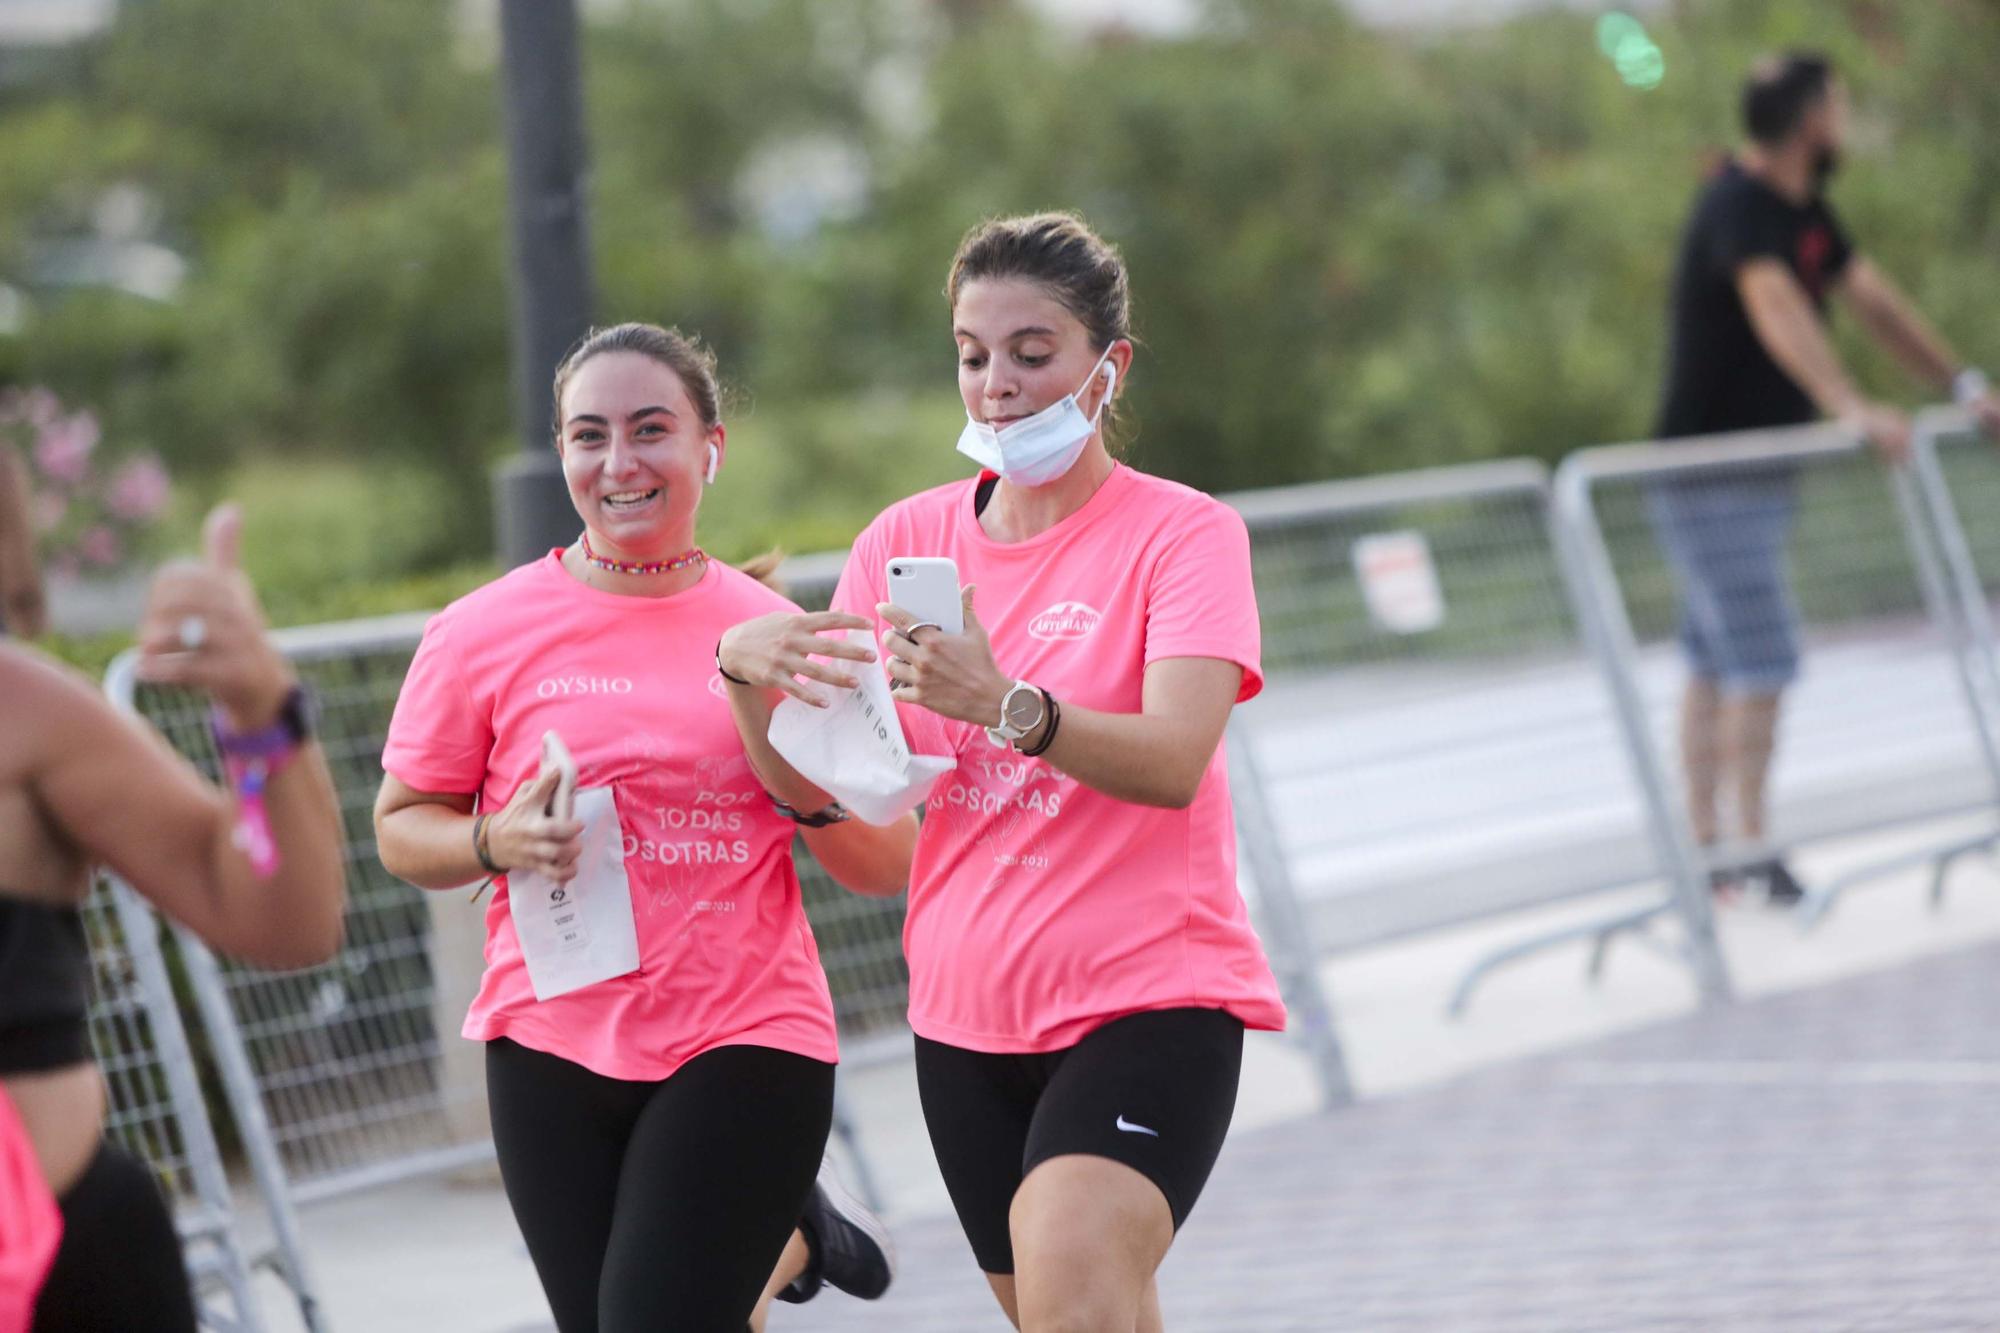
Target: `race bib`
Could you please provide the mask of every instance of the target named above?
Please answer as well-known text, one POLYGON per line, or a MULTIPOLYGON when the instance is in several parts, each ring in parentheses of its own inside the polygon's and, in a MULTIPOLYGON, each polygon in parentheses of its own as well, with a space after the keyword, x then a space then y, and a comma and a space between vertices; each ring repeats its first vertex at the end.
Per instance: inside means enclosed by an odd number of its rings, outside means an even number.
POLYGON ((582 849, 575 877, 563 885, 535 872, 520 869, 508 875, 509 906, 536 999, 545 1000, 636 971, 640 963, 636 923, 624 861, 623 835, 611 787, 579 789, 575 795, 575 816, 583 822, 582 849))

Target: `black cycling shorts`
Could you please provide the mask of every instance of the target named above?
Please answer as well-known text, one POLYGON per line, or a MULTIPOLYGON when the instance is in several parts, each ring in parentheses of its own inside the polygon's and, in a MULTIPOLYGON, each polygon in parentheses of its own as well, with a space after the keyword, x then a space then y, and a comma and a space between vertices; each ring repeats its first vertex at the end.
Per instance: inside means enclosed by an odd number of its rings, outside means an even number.
POLYGON ((1109 1158, 1135 1169, 1161 1189, 1177 1230, 1187 1218, 1214 1165, 1232 1119, 1240 1073, 1244 1028, 1240 1020, 1222 1010, 1189 1008, 1144 1012, 1110 1021, 1067 1049, 1048 1053, 995 1055, 916 1038, 916 1072, 926 1123, 944 1181, 979 1264, 989 1274, 1011 1274, 1015 1268, 1008 1216, 1016 1189, 1037 1164, 1056 1156, 1083 1154, 1109 1158))

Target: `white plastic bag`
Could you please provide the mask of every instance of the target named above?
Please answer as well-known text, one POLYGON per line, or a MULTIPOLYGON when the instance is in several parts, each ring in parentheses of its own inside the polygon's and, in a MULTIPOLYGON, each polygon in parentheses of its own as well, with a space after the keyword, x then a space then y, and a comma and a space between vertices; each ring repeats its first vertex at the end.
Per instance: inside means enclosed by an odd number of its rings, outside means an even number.
MULTIPOLYGON (((841 689, 815 684, 831 700, 824 710, 787 696, 774 711, 768 735, 773 747, 803 776, 826 791, 861 820, 886 826, 924 802, 940 776, 956 767, 956 756, 911 755, 901 729, 883 664, 842 661, 861 681, 857 689, 841 689)), ((850 630, 849 642, 873 649, 873 639, 866 631, 850 630)))

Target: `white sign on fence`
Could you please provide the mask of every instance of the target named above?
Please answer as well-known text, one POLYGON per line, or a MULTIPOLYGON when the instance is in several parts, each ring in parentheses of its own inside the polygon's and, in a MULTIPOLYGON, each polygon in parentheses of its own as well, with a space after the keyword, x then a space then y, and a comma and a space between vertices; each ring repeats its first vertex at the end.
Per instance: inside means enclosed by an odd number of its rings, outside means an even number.
POLYGON ((1445 602, 1428 544, 1421 531, 1399 531, 1367 535, 1355 541, 1351 557, 1372 621, 1382 629, 1399 634, 1414 634, 1439 628, 1445 617, 1445 602))

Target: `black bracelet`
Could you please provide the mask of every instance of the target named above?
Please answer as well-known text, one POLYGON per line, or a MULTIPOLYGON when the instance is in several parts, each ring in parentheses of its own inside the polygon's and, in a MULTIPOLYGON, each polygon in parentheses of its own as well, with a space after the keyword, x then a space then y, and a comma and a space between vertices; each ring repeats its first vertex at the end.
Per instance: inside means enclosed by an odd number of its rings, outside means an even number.
POLYGON ((820 828, 847 821, 851 816, 849 811, 837 801, 831 802, 821 810, 812 814, 803 813, 788 804, 773 797, 771 803, 776 812, 802 827, 811 828, 820 828))
POLYGON ((1056 736, 1060 721, 1060 708, 1058 703, 1047 690, 1042 690, 1048 715, 1046 727, 1040 740, 1033 748, 1017 751, 1023 757, 1039 757, 1048 750, 1056 736))
POLYGON ((722 665, 720 658, 720 641, 718 640, 715 651, 715 663, 718 674, 727 681, 735 684, 749 686, 751 682, 727 671, 722 665))
POLYGON ((481 813, 475 817, 473 828, 473 844, 476 855, 483 869, 491 875, 503 874, 503 869, 492 860, 486 843, 485 832, 490 815, 481 813))

